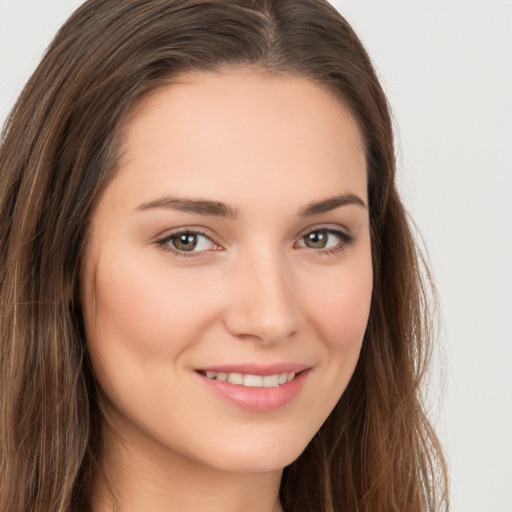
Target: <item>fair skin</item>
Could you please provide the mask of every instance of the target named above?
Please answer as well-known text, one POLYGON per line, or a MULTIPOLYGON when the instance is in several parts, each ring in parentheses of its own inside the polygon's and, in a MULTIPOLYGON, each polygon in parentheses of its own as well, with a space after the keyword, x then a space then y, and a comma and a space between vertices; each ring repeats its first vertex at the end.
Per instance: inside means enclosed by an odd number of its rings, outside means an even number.
POLYGON ((112 512, 111 488, 122 511, 280 512, 278 494, 282 469, 298 457, 341 397, 357 363, 369 313, 372 280, 365 155, 357 125, 345 107, 325 89, 305 79, 239 70, 218 74, 188 74, 146 98, 133 109, 126 123, 119 171, 101 194, 94 212, 82 278, 82 298, 89 352, 97 379, 106 397, 101 401, 105 447, 102 465, 110 486, 98 477, 93 494, 93 512, 112 512))

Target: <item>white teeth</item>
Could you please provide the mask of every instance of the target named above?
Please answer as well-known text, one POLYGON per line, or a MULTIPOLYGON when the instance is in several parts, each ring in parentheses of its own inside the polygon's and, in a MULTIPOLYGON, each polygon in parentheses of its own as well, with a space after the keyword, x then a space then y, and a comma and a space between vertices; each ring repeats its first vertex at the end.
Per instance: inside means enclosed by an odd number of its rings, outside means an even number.
POLYGON ((244 381, 244 377, 243 374, 237 373, 229 373, 227 377, 227 381, 233 384, 242 385, 243 385, 244 381))
POLYGON ((263 378, 262 376, 250 375, 244 375, 243 381, 243 385, 245 386, 252 387, 262 387, 263 385, 263 378))
POLYGON ((227 373, 221 372, 207 371, 202 374, 205 374, 207 378, 215 380, 227 381, 233 384, 246 386, 247 387, 275 387, 289 382, 294 379, 296 374, 293 372, 285 372, 277 374, 264 376, 258 375, 235 373, 227 373))
POLYGON ((275 374, 277 375, 264 376, 263 379, 263 386, 266 387, 277 387, 279 384, 278 379, 279 381, 279 374, 275 374))

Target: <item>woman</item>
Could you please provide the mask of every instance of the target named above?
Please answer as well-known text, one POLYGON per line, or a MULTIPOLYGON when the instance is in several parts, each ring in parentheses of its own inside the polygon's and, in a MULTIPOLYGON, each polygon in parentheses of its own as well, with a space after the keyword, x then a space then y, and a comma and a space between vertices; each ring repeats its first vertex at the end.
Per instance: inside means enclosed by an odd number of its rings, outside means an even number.
POLYGON ((323 0, 247 1, 89 0, 64 25, 20 97, 5 128, 0 157, 1 277, 1 509, 10 511, 215 510, 278 511, 431 511, 447 508, 446 471, 439 443, 423 412, 419 387, 429 358, 429 319, 417 253, 394 183, 393 137, 386 100, 362 44, 342 17, 323 0))

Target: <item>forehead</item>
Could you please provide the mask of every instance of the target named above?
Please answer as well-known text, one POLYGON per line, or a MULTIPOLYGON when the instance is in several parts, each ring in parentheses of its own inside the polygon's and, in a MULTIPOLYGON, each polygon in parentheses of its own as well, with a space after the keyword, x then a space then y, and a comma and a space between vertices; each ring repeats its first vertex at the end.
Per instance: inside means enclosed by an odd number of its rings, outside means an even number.
POLYGON ((252 197, 262 193, 271 195, 279 187, 293 187, 304 191, 317 189, 320 195, 331 187, 357 189, 352 191, 366 198, 366 166, 363 143, 356 121, 345 106, 326 88, 307 79, 284 75, 271 75, 245 71, 225 73, 190 73, 179 76, 168 85, 153 92, 137 103, 128 116, 123 129, 123 149, 120 164, 120 174, 135 181, 138 193, 155 194, 158 188, 178 188, 181 195, 216 194, 218 199, 228 198, 236 191, 242 200, 244 185, 253 187, 252 197))

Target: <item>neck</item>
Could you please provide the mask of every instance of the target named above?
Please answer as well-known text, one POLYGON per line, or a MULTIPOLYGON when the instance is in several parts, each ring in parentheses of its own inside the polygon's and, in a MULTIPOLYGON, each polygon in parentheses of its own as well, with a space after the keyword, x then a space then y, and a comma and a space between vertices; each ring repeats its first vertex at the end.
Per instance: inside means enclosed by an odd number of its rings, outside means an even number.
POLYGON ((279 500, 279 488, 282 470, 262 473, 238 473, 221 470, 200 463, 183 456, 151 440, 130 436, 130 443, 105 427, 104 432, 104 446, 108 447, 103 456, 100 470, 95 477, 92 492, 92 512, 134 512, 142 510, 146 512, 189 512, 203 510, 210 512, 282 512, 279 500))

